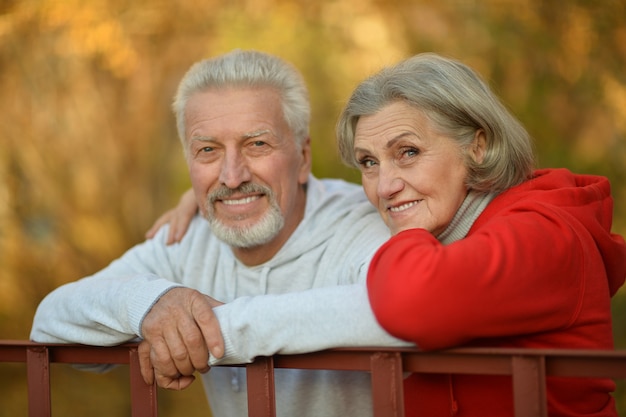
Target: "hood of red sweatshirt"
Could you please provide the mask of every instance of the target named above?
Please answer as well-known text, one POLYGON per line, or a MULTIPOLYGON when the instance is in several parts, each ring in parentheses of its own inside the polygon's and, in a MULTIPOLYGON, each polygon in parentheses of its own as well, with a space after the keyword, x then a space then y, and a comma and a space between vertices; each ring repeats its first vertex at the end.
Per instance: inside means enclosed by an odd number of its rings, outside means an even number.
POLYGON ((613 200, 608 179, 601 176, 574 174, 566 169, 544 169, 535 171, 534 178, 516 189, 516 193, 525 194, 525 198, 532 198, 533 193, 541 193, 541 201, 558 207, 571 215, 571 222, 577 222, 592 235, 602 256, 608 277, 611 296, 623 285, 626 275, 626 244, 623 237, 611 232, 611 228, 613 216, 613 200))

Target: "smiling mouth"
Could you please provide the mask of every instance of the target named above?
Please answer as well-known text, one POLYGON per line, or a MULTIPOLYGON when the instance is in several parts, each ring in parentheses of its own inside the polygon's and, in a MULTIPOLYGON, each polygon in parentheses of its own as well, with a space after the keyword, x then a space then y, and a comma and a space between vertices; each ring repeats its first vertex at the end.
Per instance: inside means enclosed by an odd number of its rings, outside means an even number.
POLYGON ((255 195, 253 196, 248 196, 243 198, 237 199, 226 199, 220 200, 223 204, 228 205, 240 205, 250 203, 261 198, 261 196, 259 195, 255 195))
POLYGON ((393 213, 396 213, 401 212, 410 208, 418 204, 420 200, 416 200, 411 202, 405 203, 401 205, 393 207, 390 207, 387 209, 393 213))

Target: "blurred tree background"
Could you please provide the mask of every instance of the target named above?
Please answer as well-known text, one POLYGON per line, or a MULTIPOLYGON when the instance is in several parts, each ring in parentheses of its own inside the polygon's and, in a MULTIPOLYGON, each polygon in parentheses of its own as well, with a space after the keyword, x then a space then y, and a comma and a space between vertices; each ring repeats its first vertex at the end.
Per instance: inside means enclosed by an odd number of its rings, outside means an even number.
MULTIPOLYGON (((0 339, 27 339, 36 304, 54 287, 93 273, 140 241, 158 215, 175 204, 189 183, 169 104, 179 80, 192 62, 236 48, 257 49, 280 55, 301 69, 310 87, 313 110, 312 131, 315 174, 320 177, 333 176, 359 181, 357 173, 341 165, 335 150, 334 125, 341 107, 357 82, 378 69, 418 52, 434 51, 463 60, 479 71, 535 137, 540 166, 567 167, 575 171, 609 176, 615 196, 614 232, 626 234, 626 5, 624 0, 572 0, 565 2, 538 0, 301 0, 0 0, 0 339)), ((127 372, 121 368, 105 376, 87 374, 53 365, 53 403, 56 416, 129 415, 127 372)), ((24 366, 0 365, 0 416, 27 416, 24 366)), ((208 408, 199 382, 185 393, 160 392, 160 415, 207 416, 208 408)), ((614 302, 616 346, 626 348, 626 295, 623 289, 614 302)), ((622 386, 616 396, 625 411, 626 395, 622 386)))

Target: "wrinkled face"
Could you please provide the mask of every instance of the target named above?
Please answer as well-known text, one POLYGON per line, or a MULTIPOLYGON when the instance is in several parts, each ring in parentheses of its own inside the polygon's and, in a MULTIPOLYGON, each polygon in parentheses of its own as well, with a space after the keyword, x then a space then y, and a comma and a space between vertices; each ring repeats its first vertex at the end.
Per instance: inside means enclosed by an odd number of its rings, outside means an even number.
POLYGON ((307 181, 310 170, 310 146, 308 140, 301 148, 297 146, 293 134, 284 120, 279 94, 271 88, 231 88, 196 93, 188 101, 185 113, 185 134, 188 153, 188 163, 191 181, 202 214, 208 219, 215 234, 233 247, 248 248, 271 243, 283 244, 302 220, 306 198, 303 186, 307 181))
POLYGON ((401 101, 384 106, 378 113, 360 118, 356 126, 354 147, 356 159, 359 164, 362 175, 362 182, 369 201, 376 207, 392 234, 396 234, 404 230, 414 228, 424 228, 436 236, 445 230, 466 196, 467 192, 465 182, 467 171, 459 145, 450 138, 437 132, 433 123, 420 111, 401 101))

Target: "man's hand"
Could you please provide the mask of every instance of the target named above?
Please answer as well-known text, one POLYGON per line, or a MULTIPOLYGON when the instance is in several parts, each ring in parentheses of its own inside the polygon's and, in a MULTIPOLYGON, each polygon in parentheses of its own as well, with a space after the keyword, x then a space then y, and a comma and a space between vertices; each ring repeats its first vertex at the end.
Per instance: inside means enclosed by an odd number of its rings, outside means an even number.
POLYGON ((213 356, 219 358, 223 356, 224 344, 218 321, 211 308, 223 304, 190 288, 173 288, 163 295, 147 314, 142 324, 142 332, 144 339, 138 349, 142 376, 147 384, 152 384, 155 379, 160 387, 177 390, 186 389, 194 380, 193 372, 198 371, 204 374, 208 369, 209 350, 213 356))

